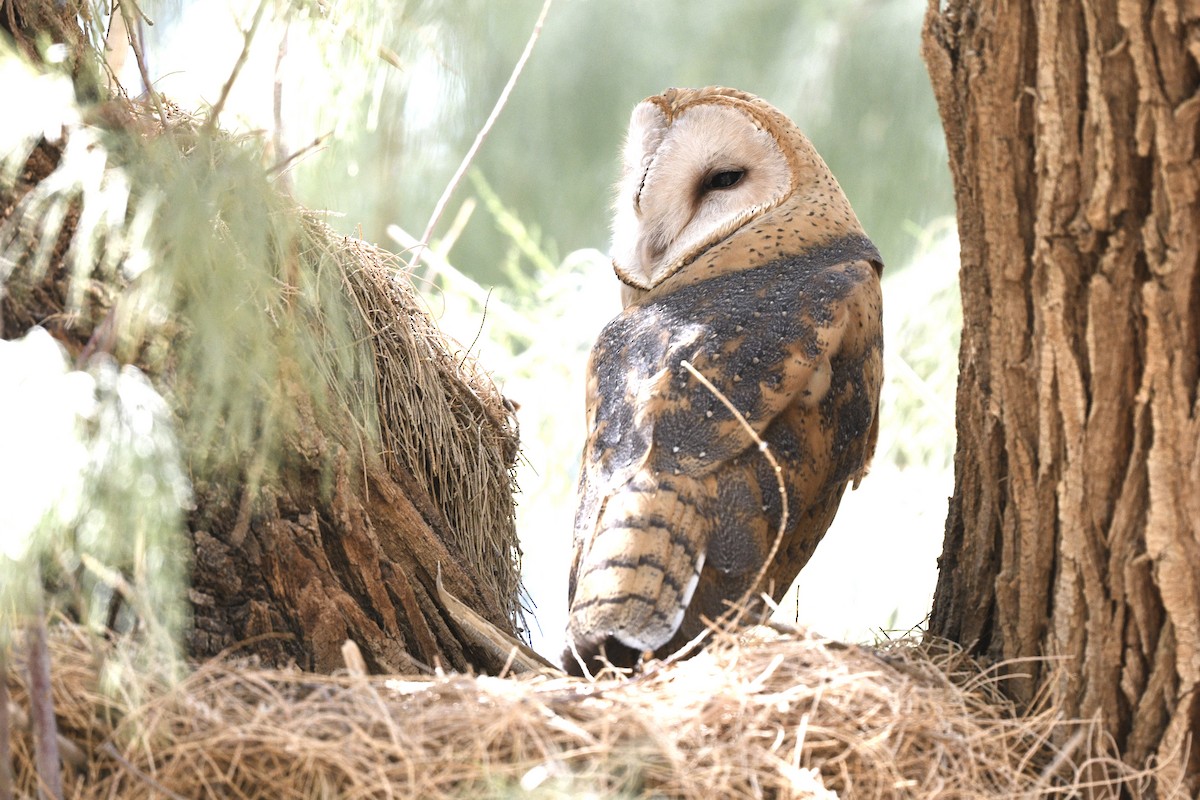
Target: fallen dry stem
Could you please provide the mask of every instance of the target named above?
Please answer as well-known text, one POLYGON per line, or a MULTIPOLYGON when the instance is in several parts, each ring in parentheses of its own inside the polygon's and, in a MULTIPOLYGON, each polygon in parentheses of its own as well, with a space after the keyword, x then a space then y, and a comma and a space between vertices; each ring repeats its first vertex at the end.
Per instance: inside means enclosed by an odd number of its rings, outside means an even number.
POLYGON ((439 199, 418 245, 418 252, 414 255, 413 264, 420 258, 420 250, 428 246, 434 231, 451 197, 505 105, 531 54, 540 34, 553 0, 545 0, 524 50, 515 65, 493 108, 439 199))
POLYGON ((519 603, 520 559, 513 514, 513 476, 510 469, 516 458, 517 439, 513 417, 490 376, 475 360, 453 350, 444 336, 420 310, 418 300, 395 255, 359 240, 334 238, 321 234, 312 236, 313 245, 335 249, 334 260, 363 265, 343 272, 347 296, 355 304, 360 338, 372 347, 376 367, 374 399, 377 408, 384 461, 393 472, 410 475, 444 516, 436 526, 467 559, 471 569, 505 611, 514 630, 525 627, 519 603), (454 409, 452 416, 442 408, 454 409))

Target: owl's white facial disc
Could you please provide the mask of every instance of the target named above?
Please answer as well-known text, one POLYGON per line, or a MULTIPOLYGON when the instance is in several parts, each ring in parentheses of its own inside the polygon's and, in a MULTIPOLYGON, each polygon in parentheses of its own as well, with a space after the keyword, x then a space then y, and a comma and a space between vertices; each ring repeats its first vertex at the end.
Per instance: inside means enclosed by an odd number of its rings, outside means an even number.
POLYGON ((793 189, 788 162, 775 138, 747 114, 724 104, 699 104, 686 108, 669 122, 659 106, 646 101, 635 108, 625 146, 623 172, 618 188, 613 224, 612 258, 618 276, 628 285, 642 290, 651 288, 753 218, 782 201, 793 189))

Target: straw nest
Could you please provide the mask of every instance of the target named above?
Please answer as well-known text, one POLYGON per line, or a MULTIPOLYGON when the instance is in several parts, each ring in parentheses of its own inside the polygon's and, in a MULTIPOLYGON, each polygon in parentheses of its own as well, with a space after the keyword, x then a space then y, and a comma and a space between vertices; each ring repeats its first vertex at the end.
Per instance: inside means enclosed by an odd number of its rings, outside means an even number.
MULTIPOLYGON (((1139 796, 1137 777, 1104 756, 1094 727, 1059 721, 1052 709, 1018 719, 1000 699, 994 679, 958 653, 903 642, 881 649, 842 645, 796 633, 761 633, 722 639, 690 661, 650 667, 638 678, 605 677, 594 682, 546 674, 506 678, 453 675, 393 678, 272 671, 217 660, 203 665, 177 686, 142 682, 140 703, 101 689, 100 662, 119 663, 121 648, 96 644, 79 630, 67 628, 52 644, 54 695, 62 734, 74 759, 70 796, 83 798, 218 797, 256 798, 367 797, 477 798, 482 797, 856 797, 966 798, 1139 796)), ((33 792, 29 736, 18 728, 13 745, 19 789, 33 792)), ((16 707, 25 706, 24 672, 14 668, 7 679, 16 707)))
POLYGON ((453 547, 465 557, 470 573, 489 587, 515 628, 521 628, 519 543, 515 525, 515 465, 518 454, 518 436, 513 408, 481 365, 438 328, 415 292, 404 263, 393 253, 358 240, 339 236, 325 225, 309 218, 308 224, 315 247, 331 248, 356 314, 359 338, 370 342, 376 381, 375 393, 384 461, 391 475, 412 476, 446 522, 444 529, 453 547))

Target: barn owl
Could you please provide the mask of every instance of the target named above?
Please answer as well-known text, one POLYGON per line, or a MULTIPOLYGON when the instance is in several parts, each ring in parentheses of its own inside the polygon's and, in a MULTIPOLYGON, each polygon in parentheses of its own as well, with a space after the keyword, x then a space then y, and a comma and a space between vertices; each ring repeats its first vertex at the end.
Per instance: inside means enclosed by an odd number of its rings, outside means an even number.
POLYGON ((681 365, 687 359, 738 409, 781 466, 789 510, 779 550, 756 589, 780 599, 829 527, 847 485, 864 476, 877 439, 877 409, 882 376, 881 259, 832 174, 810 143, 784 114, 757 97, 730 88, 670 89, 637 105, 630 120, 613 221, 612 258, 625 309, 603 329, 590 355, 587 382, 587 438, 579 484, 564 666, 577 674, 604 662, 629 667, 647 652, 663 658, 687 642, 751 588, 776 538, 783 507, 776 475, 757 443, 718 398, 681 365))

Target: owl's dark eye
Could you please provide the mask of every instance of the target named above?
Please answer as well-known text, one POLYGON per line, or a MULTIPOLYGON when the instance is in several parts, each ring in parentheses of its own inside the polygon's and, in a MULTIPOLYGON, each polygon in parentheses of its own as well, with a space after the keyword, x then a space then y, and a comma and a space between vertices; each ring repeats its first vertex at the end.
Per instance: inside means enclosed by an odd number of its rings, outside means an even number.
POLYGON ((737 184, 745 174, 745 170, 725 170, 712 173, 705 179, 704 186, 705 190, 717 190, 729 188, 737 184))

